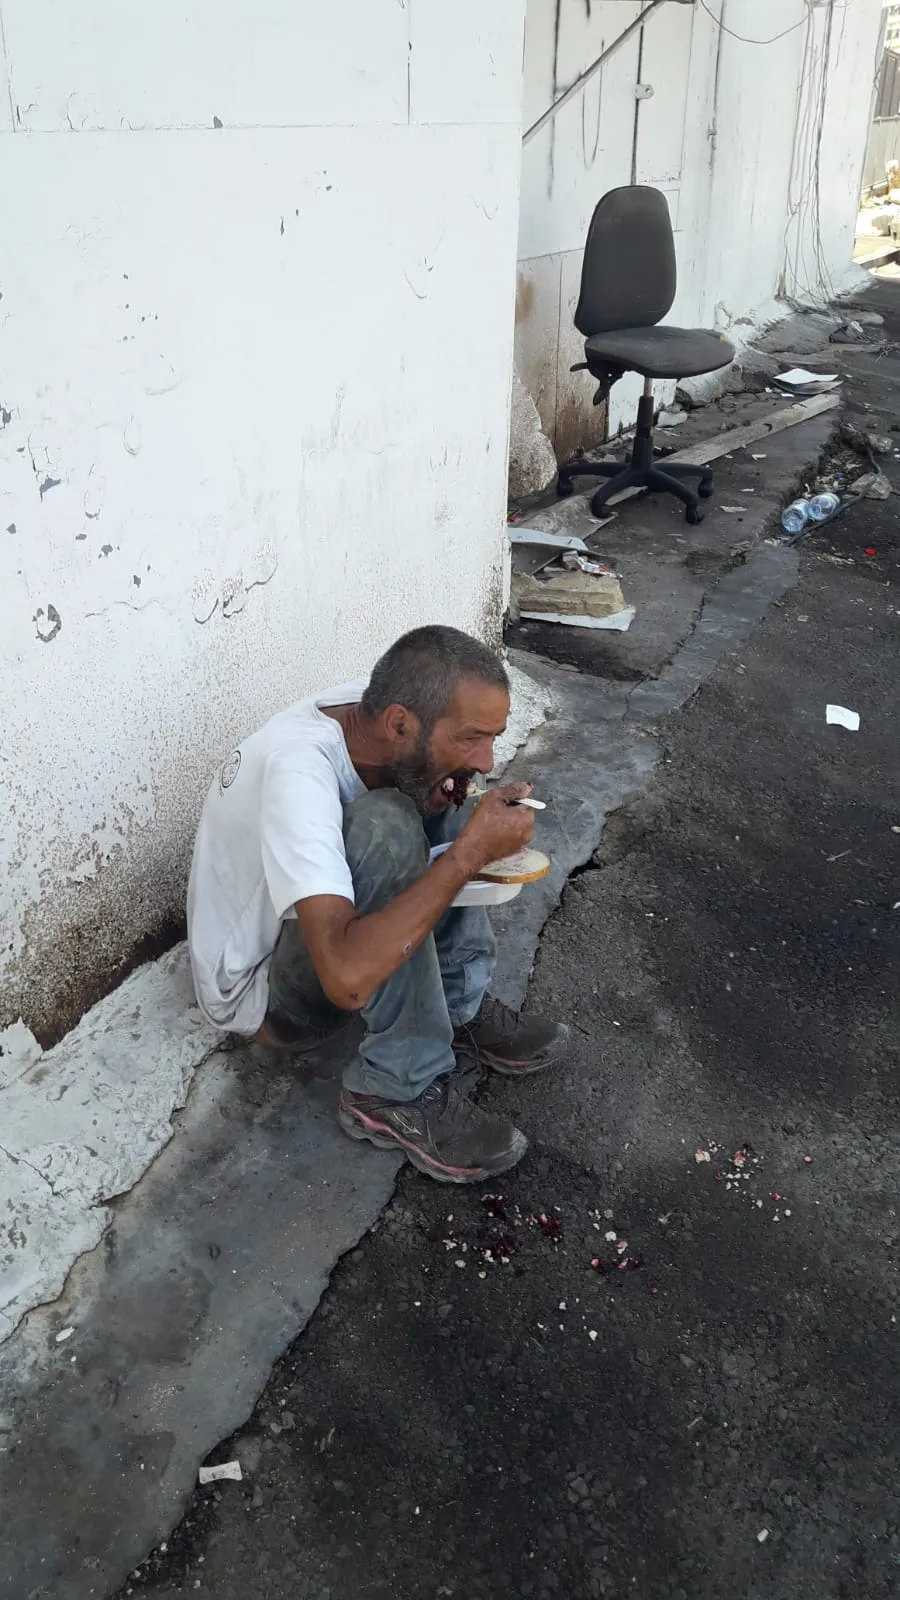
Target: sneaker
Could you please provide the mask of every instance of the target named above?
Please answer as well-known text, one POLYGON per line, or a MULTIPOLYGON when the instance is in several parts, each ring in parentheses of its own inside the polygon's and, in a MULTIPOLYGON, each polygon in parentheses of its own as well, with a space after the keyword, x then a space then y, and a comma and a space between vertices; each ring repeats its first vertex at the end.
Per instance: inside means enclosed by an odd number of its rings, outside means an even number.
POLYGON ((526 1013, 518 1013, 491 997, 486 996, 476 1016, 471 1022, 456 1029, 454 1036, 454 1049, 472 1055, 499 1073, 511 1076, 523 1076, 556 1064, 563 1059, 568 1050, 570 1031, 568 1025, 554 1022, 526 1013))
POLYGON ((450 1075, 438 1079, 418 1098, 408 1102, 394 1102, 375 1096, 342 1089, 337 1117, 344 1131, 357 1140, 367 1139, 380 1148, 400 1148, 416 1168, 439 1181, 458 1184, 478 1182, 504 1172, 520 1161, 528 1146, 527 1138, 510 1121, 477 1108, 450 1075))

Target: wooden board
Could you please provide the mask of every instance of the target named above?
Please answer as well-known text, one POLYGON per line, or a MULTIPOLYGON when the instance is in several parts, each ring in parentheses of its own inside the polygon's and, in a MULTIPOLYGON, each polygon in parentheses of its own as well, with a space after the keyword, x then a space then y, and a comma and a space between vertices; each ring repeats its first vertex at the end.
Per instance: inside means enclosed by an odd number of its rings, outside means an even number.
MULTIPOLYGON (((832 392, 805 399, 753 422, 720 434, 706 441, 661 459, 656 464, 664 471, 668 463, 703 465, 792 427, 803 423, 839 407, 841 403, 840 393, 832 392)), ((608 503, 611 507, 646 491, 640 489, 628 489, 613 497, 608 503)))

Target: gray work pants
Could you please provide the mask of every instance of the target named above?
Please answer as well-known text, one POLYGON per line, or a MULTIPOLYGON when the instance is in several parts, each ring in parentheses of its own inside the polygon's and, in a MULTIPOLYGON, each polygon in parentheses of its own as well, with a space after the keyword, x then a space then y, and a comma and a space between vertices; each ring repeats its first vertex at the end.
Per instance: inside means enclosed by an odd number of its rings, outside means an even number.
MULTIPOLYGON (((367 1034, 343 1075, 346 1089, 404 1102, 418 1097, 435 1079, 453 1068, 452 1033, 476 1015, 494 967, 495 943, 487 913, 478 907, 449 909, 426 940, 361 1008, 367 1034)), ((344 808, 344 846, 354 885, 356 911, 361 915, 380 910, 412 885, 427 868, 429 847, 455 839, 469 812, 469 806, 424 821, 411 799, 392 789, 372 790, 344 808)), ((296 922, 292 918, 283 925, 270 965, 268 1026, 280 1039, 295 1042, 327 1038, 344 1024, 348 1015, 334 1007, 324 994, 296 922)))

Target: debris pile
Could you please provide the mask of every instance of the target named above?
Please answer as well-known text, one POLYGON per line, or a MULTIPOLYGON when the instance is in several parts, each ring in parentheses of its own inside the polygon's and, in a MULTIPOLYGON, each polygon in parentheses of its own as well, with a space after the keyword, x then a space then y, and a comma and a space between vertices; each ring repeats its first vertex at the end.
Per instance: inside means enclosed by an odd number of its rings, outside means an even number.
POLYGON ((839 504, 823 516, 810 515, 796 529, 788 516, 793 507, 788 507, 783 522, 785 532, 797 538, 812 527, 832 520, 857 499, 887 500, 893 492, 891 483, 879 464, 878 457, 900 459, 899 441, 891 436, 860 428, 843 421, 838 432, 838 441, 828 460, 816 478, 804 486, 803 494, 795 505, 815 505, 817 497, 837 496, 839 504))
POLYGON ((518 523, 509 526, 513 570, 512 575, 511 614, 514 619, 543 621, 578 627, 626 631, 634 617, 634 608, 627 606, 619 579, 612 566, 595 558, 582 538, 518 523))
MULTIPOLYGON (((466 1231, 460 1226, 454 1213, 447 1214, 434 1226, 423 1231, 430 1242, 441 1244, 457 1268, 464 1269, 470 1264, 475 1265, 479 1279, 487 1279, 490 1270, 506 1267, 525 1247, 529 1235, 544 1238, 555 1250, 563 1245, 564 1227, 562 1209, 556 1205, 528 1211, 498 1191, 480 1195, 480 1205, 487 1219, 466 1231)), ((631 1248, 628 1240, 611 1224, 615 1214, 611 1211, 590 1210, 587 1217, 594 1230, 603 1234, 603 1244, 587 1255, 586 1264, 594 1274, 614 1280, 617 1275, 642 1272, 645 1267, 644 1256, 631 1248)), ((654 1286, 650 1292, 655 1295, 658 1291, 654 1286)), ((566 1310, 562 1302, 558 1309, 566 1310)))
POLYGON ((538 1227, 544 1236, 554 1244, 560 1243, 562 1238, 562 1218, 558 1207, 553 1207, 551 1213, 541 1212, 535 1216, 530 1216, 528 1220, 529 1226, 538 1227))
POLYGON ((841 379, 838 374, 815 373, 806 368, 794 367, 785 372, 774 376, 775 386, 797 398, 807 398, 832 391, 840 386, 841 379))
POLYGON ((860 226, 862 233, 900 240, 900 165, 894 160, 886 165, 883 178, 868 186, 861 197, 860 226))
MULTIPOLYGON (((623 1239, 615 1241, 615 1259, 605 1261, 599 1256, 592 1259, 591 1264, 593 1270, 601 1275, 616 1271, 640 1271, 644 1269, 644 1260, 641 1255, 628 1255, 628 1241, 623 1239)), ((607 1234, 607 1240, 615 1240, 615 1234, 607 1234)))
POLYGON ((555 1206, 535 1212, 524 1213, 518 1204, 507 1199, 503 1194, 492 1192, 481 1196, 481 1205, 489 1220, 476 1228, 468 1239, 456 1222, 454 1213, 448 1213, 432 1230, 425 1230, 429 1241, 442 1244, 446 1252, 454 1255, 456 1267, 466 1267, 467 1259, 474 1259, 479 1266, 495 1267, 508 1264, 513 1256, 521 1250, 527 1230, 538 1232, 556 1247, 562 1242, 563 1224, 560 1208, 555 1206))
MULTIPOLYGON (((758 1184, 765 1158, 756 1152, 750 1141, 746 1141, 728 1157, 722 1160, 719 1147, 714 1143, 698 1149, 695 1158, 697 1164, 718 1162, 714 1175, 714 1182, 727 1192, 731 1192, 747 1202, 755 1210, 765 1210, 768 1201, 775 1204, 771 1219, 775 1223, 792 1216, 792 1209, 784 1204, 784 1196, 777 1191, 769 1191, 760 1195, 758 1184)), ((814 1158, 807 1153, 802 1159, 805 1166, 812 1166, 814 1158)))

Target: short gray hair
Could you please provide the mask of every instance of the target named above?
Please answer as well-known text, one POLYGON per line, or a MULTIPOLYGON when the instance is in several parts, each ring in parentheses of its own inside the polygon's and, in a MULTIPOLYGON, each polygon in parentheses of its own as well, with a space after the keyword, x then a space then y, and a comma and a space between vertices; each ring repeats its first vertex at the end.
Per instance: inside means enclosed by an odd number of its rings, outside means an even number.
POLYGON ((467 678, 509 691, 509 680, 502 662, 492 650, 480 641, 455 628, 431 624, 414 630, 397 640, 376 663, 361 701, 362 714, 368 718, 378 717, 392 704, 402 705, 418 719, 426 733, 430 733, 437 721, 449 711, 458 681, 467 678))

